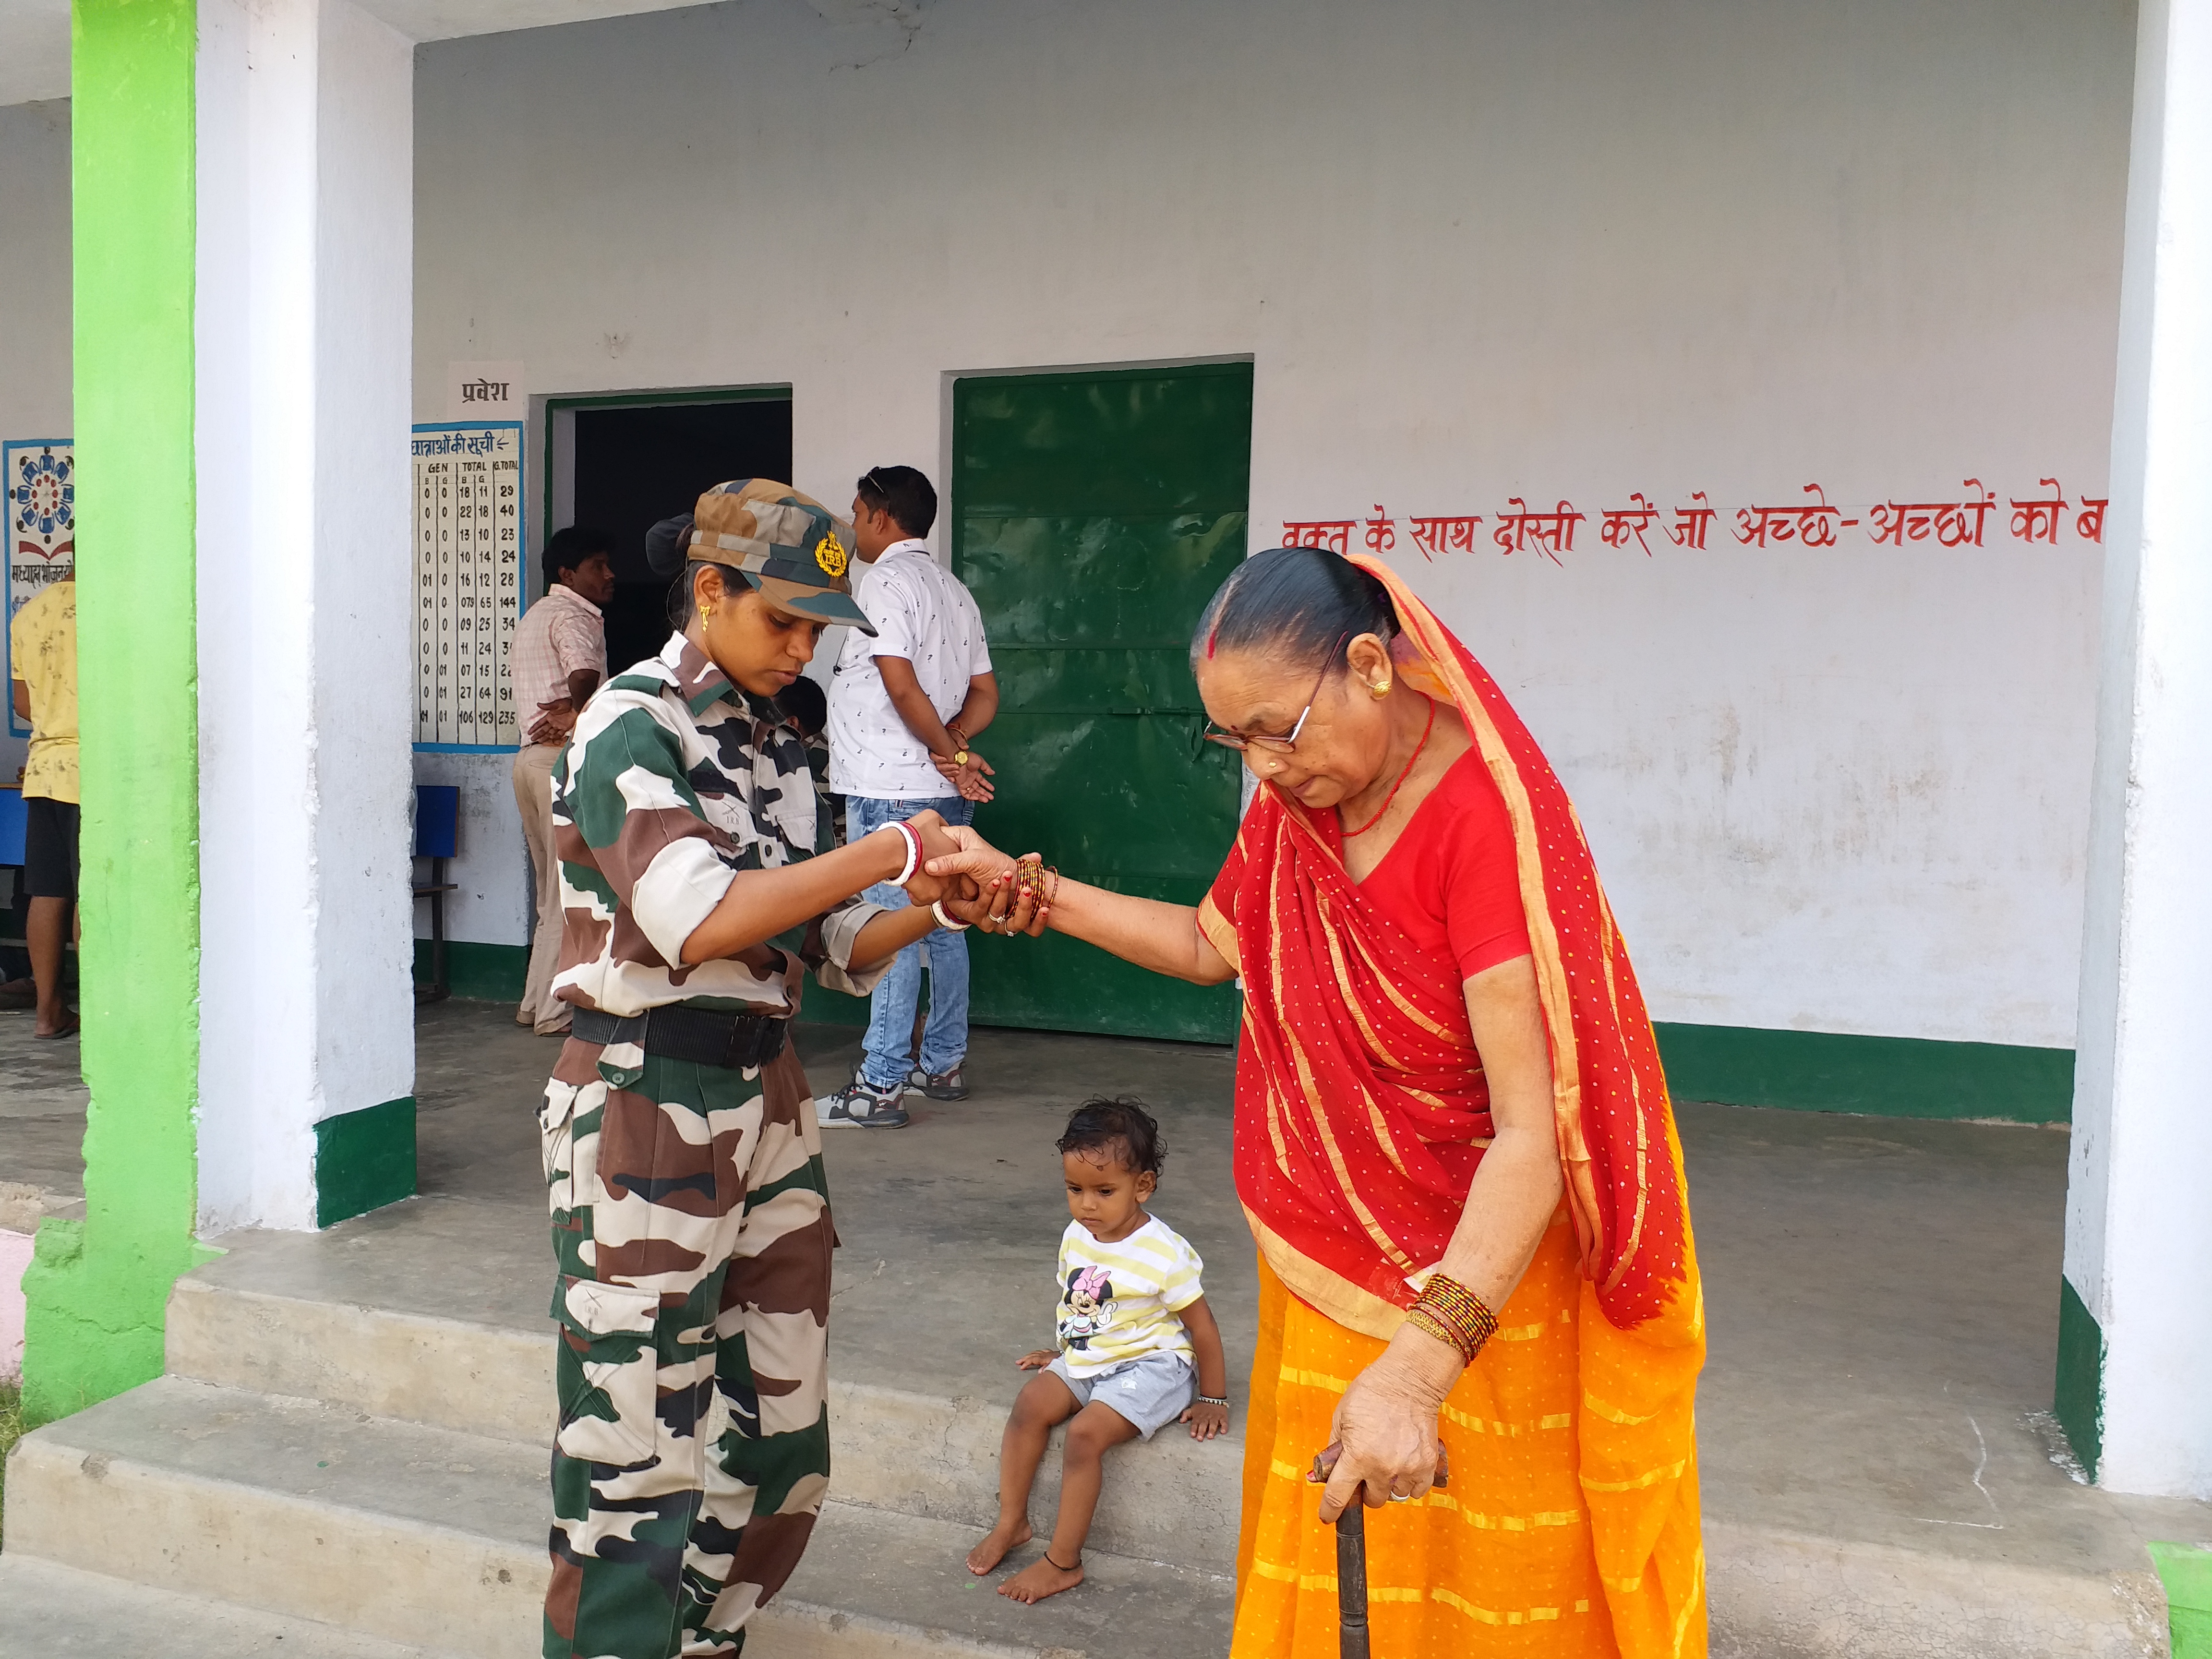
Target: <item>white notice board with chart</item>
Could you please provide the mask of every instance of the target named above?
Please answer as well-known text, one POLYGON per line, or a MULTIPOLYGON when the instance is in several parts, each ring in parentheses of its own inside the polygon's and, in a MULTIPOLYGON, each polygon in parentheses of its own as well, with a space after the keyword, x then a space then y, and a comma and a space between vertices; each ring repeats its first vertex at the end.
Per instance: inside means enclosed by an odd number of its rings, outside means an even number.
POLYGON ((419 423, 412 441, 415 512, 416 748, 441 750, 512 750, 520 742, 507 660, 524 601, 523 422, 419 423))

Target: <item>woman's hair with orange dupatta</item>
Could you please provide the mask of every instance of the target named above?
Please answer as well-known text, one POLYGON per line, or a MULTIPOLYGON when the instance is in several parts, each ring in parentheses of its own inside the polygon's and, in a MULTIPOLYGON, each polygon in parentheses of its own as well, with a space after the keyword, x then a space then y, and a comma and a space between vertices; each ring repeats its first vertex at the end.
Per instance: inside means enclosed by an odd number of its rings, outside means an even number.
POLYGON ((1325 654, 1340 654, 1351 640, 1370 632, 1388 645, 1401 629, 1385 586, 1370 574, 1326 550, 1288 545, 1254 554, 1236 568, 1209 602, 1194 633, 1190 652, 1194 668, 1221 651, 1255 650, 1318 666, 1325 654))

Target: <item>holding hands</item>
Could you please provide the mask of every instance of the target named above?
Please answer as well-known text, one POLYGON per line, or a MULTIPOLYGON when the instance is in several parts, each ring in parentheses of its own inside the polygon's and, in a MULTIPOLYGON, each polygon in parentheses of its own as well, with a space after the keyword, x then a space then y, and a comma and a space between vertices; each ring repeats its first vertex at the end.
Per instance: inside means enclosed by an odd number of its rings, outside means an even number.
POLYGON ((926 908, 940 900, 948 901, 948 910, 957 908, 950 902, 973 893, 974 888, 961 872, 938 872, 937 866, 959 855, 962 850, 953 836, 962 832, 947 824, 939 813, 929 808, 904 821, 905 827, 919 837, 919 848, 910 875, 903 885, 912 904, 926 908))
POLYGON ((1050 880, 1038 854, 1031 854, 1017 860, 999 851, 968 826, 948 826, 945 832, 954 844, 951 853, 932 855, 925 867, 930 876, 958 884, 957 890, 943 895, 947 910, 963 922, 988 933, 1042 934, 1049 913, 1050 880))

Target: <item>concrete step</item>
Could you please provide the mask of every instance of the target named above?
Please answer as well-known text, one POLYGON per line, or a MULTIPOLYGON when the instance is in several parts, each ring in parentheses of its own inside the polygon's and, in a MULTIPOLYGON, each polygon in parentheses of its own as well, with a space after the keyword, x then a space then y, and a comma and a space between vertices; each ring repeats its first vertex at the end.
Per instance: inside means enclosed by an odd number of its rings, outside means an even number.
MULTIPOLYGON (((309 1235, 232 1235, 228 1257, 177 1282, 167 1327, 169 1374, 210 1384, 319 1401, 334 1408, 525 1445, 541 1462, 554 1427, 553 1335, 542 1304, 522 1303, 513 1286, 546 1280, 539 1262, 493 1279, 480 1255, 485 1231, 479 1218, 453 1216, 454 1226, 469 1225, 467 1279, 375 1279, 353 1272, 380 1259, 364 1252, 352 1259, 309 1235)), ((981 1528, 995 1519, 998 1450, 1008 1407, 1024 1377, 1009 1366, 996 1368, 997 1395, 943 1396, 833 1375, 830 1395, 836 1494, 840 1500, 981 1528)), ((1093 1525, 1092 1541, 1102 1550, 1226 1572, 1234 1567, 1242 1449, 1237 1436, 1200 1444, 1173 1426, 1149 1442, 1120 1449, 1093 1525)), ((1053 1514, 1059 1496, 1058 1436, 1034 1499, 1040 1519, 1053 1514)), ((423 1206, 427 1237, 441 1236, 439 1207, 423 1206)))
MULTIPOLYGON (((545 1453, 526 1443, 380 1419, 314 1402, 166 1377, 26 1437, 9 1465, 9 1553, 353 1631, 373 1639, 490 1659, 535 1654, 545 1571, 545 1453)), ((1136 1650, 1176 1658, 1225 1652, 1232 1589, 1225 1576, 1091 1551, 1090 1584, 1033 1610, 1006 1601, 967 1575, 960 1561, 981 1529, 842 1502, 827 1506, 815 1543, 785 1597, 763 1613, 754 1651, 770 1658, 1002 1659, 1136 1650)))
POLYGON ((519 1443, 392 1423, 314 1403, 165 1377, 39 1430, 20 1442, 8 1469, 8 1550, 149 1585, 325 1623, 391 1642, 490 1656, 531 1652, 545 1574, 545 1455, 519 1443))
POLYGON ((167 1659, 446 1659, 433 1650, 393 1644, 316 1623, 152 1588, 58 1565, 11 1550, 0 1557, 0 1659, 114 1659, 118 1654, 152 1647, 167 1659))

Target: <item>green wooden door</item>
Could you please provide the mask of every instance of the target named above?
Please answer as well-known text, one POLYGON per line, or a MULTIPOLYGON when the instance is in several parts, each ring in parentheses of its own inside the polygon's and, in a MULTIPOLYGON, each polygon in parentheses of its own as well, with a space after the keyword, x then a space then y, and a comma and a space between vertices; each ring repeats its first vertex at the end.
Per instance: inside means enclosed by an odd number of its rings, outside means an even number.
MULTIPOLYGON (((1201 739, 1205 719, 1188 663, 1188 637, 1206 600, 1246 553, 1253 374, 1249 363, 960 380, 956 383, 951 507, 952 564, 980 604, 1002 696, 1000 715, 977 745, 996 768, 997 799, 978 813, 978 830, 1008 853, 1041 852, 1066 874, 1117 890, 1195 905, 1215 874, 1235 832, 1239 787, 1236 756, 1201 739)), ((971 934, 975 1023, 1229 1042, 1237 1019, 1234 987, 1199 988, 1142 971, 1072 939, 1006 940, 971 934)))

